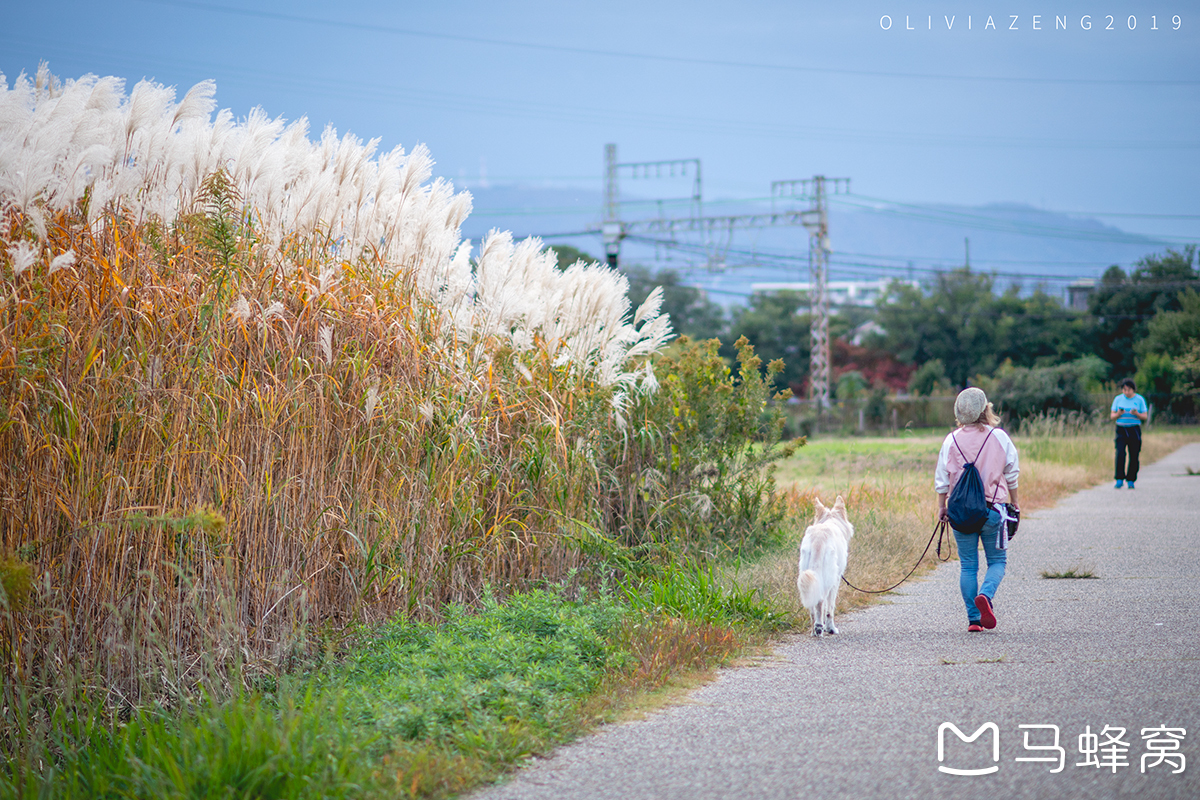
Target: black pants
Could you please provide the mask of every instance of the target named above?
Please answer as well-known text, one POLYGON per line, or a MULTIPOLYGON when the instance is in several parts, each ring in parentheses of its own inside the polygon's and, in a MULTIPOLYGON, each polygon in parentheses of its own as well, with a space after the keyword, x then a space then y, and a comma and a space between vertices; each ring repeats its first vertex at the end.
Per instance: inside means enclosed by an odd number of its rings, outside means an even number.
POLYGON ((1141 425, 1130 425, 1128 426, 1116 426, 1115 447, 1115 461, 1114 480, 1124 480, 1132 483, 1137 480, 1141 445, 1141 425), (1126 465, 1126 452, 1128 452, 1128 462, 1126 465))

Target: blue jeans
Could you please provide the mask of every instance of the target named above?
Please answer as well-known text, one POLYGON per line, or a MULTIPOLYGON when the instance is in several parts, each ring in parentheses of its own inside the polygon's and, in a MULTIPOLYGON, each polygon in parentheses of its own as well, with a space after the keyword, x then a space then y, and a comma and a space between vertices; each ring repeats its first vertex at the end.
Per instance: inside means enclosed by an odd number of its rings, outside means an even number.
POLYGON ((1001 520, 998 510, 991 509, 980 533, 968 534, 953 531, 957 544, 960 563, 960 589, 967 611, 969 621, 979 621, 979 612, 974 603, 975 598, 979 593, 993 599, 1006 570, 1007 550, 998 549, 996 545, 997 534, 1001 520), (978 549, 982 541, 987 567, 982 586, 978 584, 979 555, 978 549))

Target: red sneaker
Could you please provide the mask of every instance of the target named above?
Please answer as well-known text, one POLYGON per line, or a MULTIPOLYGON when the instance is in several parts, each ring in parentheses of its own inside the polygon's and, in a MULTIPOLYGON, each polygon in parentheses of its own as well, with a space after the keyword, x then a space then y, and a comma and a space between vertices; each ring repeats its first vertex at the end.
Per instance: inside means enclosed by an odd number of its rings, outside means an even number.
POLYGON ((975 599, 975 605, 980 612, 981 616, 980 622, 984 629, 992 629, 996 627, 997 621, 993 611, 992 605, 990 600, 987 596, 980 594, 975 599))
POLYGON ((968 627, 968 632, 983 632, 983 627, 979 623, 975 622, 971 622, 968 627))

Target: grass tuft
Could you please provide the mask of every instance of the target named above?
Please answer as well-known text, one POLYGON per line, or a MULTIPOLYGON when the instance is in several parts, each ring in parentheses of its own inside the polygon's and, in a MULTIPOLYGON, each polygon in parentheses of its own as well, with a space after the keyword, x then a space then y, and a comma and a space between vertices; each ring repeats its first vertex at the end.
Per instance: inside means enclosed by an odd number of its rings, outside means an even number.
POLYGON ((1051 570, 1042 570, 1040 574, 1044 579, 1096 579, 1098 577, 1090 567, 1080 566, 1059 571, 1051 570))

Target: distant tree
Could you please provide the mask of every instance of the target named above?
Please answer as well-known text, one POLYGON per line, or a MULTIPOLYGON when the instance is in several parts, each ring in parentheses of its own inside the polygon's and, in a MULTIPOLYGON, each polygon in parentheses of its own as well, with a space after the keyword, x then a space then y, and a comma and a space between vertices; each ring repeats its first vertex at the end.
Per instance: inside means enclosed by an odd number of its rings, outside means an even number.
POLYGON ((730 338, 746 337, 765 363, 781 358, 785 368, 775 378, 777 388, 791 388, 797 396, 803 392, 808 373, 811 350, 811 316, 808 311, 808 297, 802 293, 791 291, 755 292, 749 299, 747 306, 735 309, 730 327, 730 338))
POLYGON ((1180 307, 1178 311, 1159 311, 1148 323, 1146 336, 1134 345, 1138 355, 1137 383, 1140 392, 1159 409, 1169 409, 1178 416, 1195 417, 1196 402, 1200 393, 1200 376, 1195 368, 1195 355, 1200 352, 1200 292, 1190 288, 1177 296, 1180 307))
POLYGON ((685 335, 697 341, 720 337, 725 333, 726 320, 723 308, 709 299, 703 290, 683 284, 678 272, 667 268, 653 274, 648 268, 636 265, 621 268, 630 283, 629 296, 634 308, 640 305, 654 288, 661 286, 663 290, 663 309, 670 315, 674 331, 678 335, 685 335))
POLYGON ((557 257, 557 264, 560 269, 565 269, 573 265, 578 261, 591 262, 595 262, 600 260, 587 253, 572 246, 566 245, 549 245, 544 248, 544 251, 553 251, 557 257))
POLYGON ((1092 347, 1088 337, 1089 319, 1085 313, 1064 307, 1060 300, 1047 294, 1040 287, 1030 295, 1022 297, 1018 286, 1013 286, 996 300, 993 312, 996 316, 996 357, 1000 362, 1009 361, 1020 366, 1050 366, 1071 361, 1092 353, 1092 347))
POLYGON ((837 400, 842 401, 854 400, 866 393, 869 385, 862 373, 856 370, 851 370, 841 374, 836 383, 835 396, 837 400))
POLYGON ((997 312, 992 277, 963 268, 938 274, 929 294, 904 282, 894 281, 878 307, 879 322, 886 332, 886 345, 901 361, 920 365, 937 358, 943 363, 947 376, 955 385, 965 386, 969 377, 980 372, 991 372, 1000 364, 997 354, 997 312))
POLYGON ((992 379, 983 381, 985 389, 998 410, 1011 419, 1021 419, 1047 412, 1079 411, 1086 412, 1092 409, 1093 403, 1090 392, 1098 374, 1105 366, 1092 355, 1074 361, 1052 366, 1028 368, 1015 366, 1007 362, 1001 366, 992 379))
POLYGON ((1148 322, 1146 336, 1138 341, 1134 346, 1135 351, 1143 357, 1150 354, 1165 354, 1174 357, 1182 354, 1190 348, 1192 344, 1200 340, 1200 292, 1189 288, 1177 296, 1179 310, 1161 310, 1148 322))
POLYGON ((1149 255, 1140 260, 1130 276, 1117 266, 1112 266, 1103 274, 1100 285, 1089 301, 1089 310, 1094 319, 1092 328, 1088 333, 1096 354, 1110 365, 1109 376, 1115 378, 1124 377, 1135 373, 1138 344, 1149 334, 1150 321, 1163 312, 1174 312, 1182 310, 1181 296, 1187 288, 1200 288, 1200 275, 1194 267, 1196 247, 1190 244, 1181 251, 1169 249, 1162 255, 1149 255))
POLYGON ((1013 287, 997 297, 992 277, 963 268, 939 274, 927 291, 895 281, 878 306, 878 321, 885 331, 885 345, 903 362, 923 365, 934 360, 941 361, 945 376, 955 386, 964 387, 973 376, 990 374, 1006 361, 1020 367, 1047 366, 1073 360, 1088 352, 1086 315, 1064 308, 1058 300, 1039 290, 1023 298, 1020 287, 1013 287))
MULTIPOLYGON (((1171 356, 1165 353, 1150 353, 1141 359, 1135 379, 1139 392, 1158 410, 1172 409, 1177 389, 1182 389, 1180 372, 1171 356)), ((1185 396, 1179 399, 1191 400, 1185 396)))
POLYGON ((1147 255, 1137 262, 1133 277, 1134 283, 1151 283, 1190 282, 1200 279, 1193 265, 1195 260, 1196 245, 1187 245, 1181 252, 1169 248, 1164 255, 1147 255))
POLYGON ((907 387, 909 392, 915 395, 922 395, 927 396, 943 392, 950 392, 951 384, 947 376, 943 362, 939 359, 931 359, 920 366, 912 375, 907 387))
POLYGON ((873 388, 869 394, 864 405, 864 412, 867 421, 873 424, 881 424, 885 422, 888 410, 888 405, 887 401, 888 393, 887 387, 881 385, 873 388))
MULTIPOLYGON (((832 371, 835 377, 839 377, 844 373, 854 371, 860 373, 869 385, 876 388, 882 387, 893 392, 905 389, 914 370, 914 366, 900 362, 893 354, 881 347, 872 345, 860 346, 852 344, 844 338, 834 338, 831 342, 831 355, 832 371)), ((832 337, 833 319, 830 326, 832 337)))
POLYGON ((1178 402, 1182 405, 1190 405, 1191 411, 1191 416, 1195 416, 1197 408, 1200 407, 1200 340, 1191 344, 1183 353, 1172 361, 1177 373, 1173 389, 1178 402))
POLYGON ((829 321, 829 334, 831 341, 841 339, 850 342, 859 327, 868 322, 876 319, 877 315, 876 310, 872 307, 844 306, 836 313, 831 315, 829 321))

